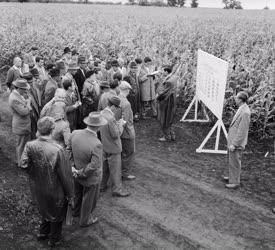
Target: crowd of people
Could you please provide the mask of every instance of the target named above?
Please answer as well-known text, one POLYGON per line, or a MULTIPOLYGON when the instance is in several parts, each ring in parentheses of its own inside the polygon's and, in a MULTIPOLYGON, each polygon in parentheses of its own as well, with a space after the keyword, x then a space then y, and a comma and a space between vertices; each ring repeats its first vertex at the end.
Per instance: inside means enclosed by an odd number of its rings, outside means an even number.
MULTIPOLYGON (((98 222, 93 212, 95 208, 99 197, 99 193, 107 190, 110 182, 112 196, 117 197, 126 197, 130 195, 123 185, 123 181, 130 181, 136 178, 132 173, 135 151, 135 133, 134 122, 150 117, 159 119, 162 135, 158 141, 176 141, 175 133, 172 128, 176 107, 177 78, 173 66, 165 65, 157 68, 150 57, 138 58, 128 62, 122 58, 112 58, 106 61, 91 56, 87 58, 66 47, 61 58, 54 61, 45 61, 43 57, 39 56, 39 49, 33 46, 25 58, 15 57, 13 63, 7 74, 6 84, 10 93, 9 102, 13 115, 12 124, 12 130, 16 137, 16 147, 17 165, 27 171, 30 176, 31 191, 33 198, 37 205, 42 218, 38 240, 44 240, 49 239, 49 245, 53 247, 60 242, 62 227, 68 207, 72 209, 73 217, 78 218, 80 227, 86 227, 98 222)), ((242 154, 247 142, 251 112, 247 104, 248 96, 247 92, 242 91, 237 94, 235 99, 238 109, 230 125, 228 135, 229 171, 223 178, 227 183, 225 187, 234 189, 240 187, 241 163, 242 154)))
POLYGON ((143 59, 138 58, 128 62, 122 58, 111 58, 105 61, 95 57, 86 58, 68 47, 65 48, 62 57, 54 61, 47 61, 39 55, 39 49, 33 46, 23 58, 15 57, 13 61, 13 65, 8 71, 6 81, 9 94, 9 104, 13 114, 12 123, 12 131, 16 137, 16 147, 17 165, 27 171, 30 176, 32 197, 38 206, 42 219, 37 240, 44 240, 49 239, 49 246, 55 246, 60 240, 63 222, 65 218, 68 205, 72 208, 73 217, 79 218, 79 226, 84 227, 94 224, 98 220, 93 214, 100 192, 106 191, 110 182, 112 196, 117 197, 126 197, 130 195, 123 185, 122 181, 130 181, 136 178, 131 172, 135 153, 135 133, 134 122, 147 118, 158 118, 163 134, 158 140, 163 141, 175 141, 175 134, 171 127, 175 115, 177 78, 173 75, 173 67, 168 65, 158 67, 154 66, 151 58, 147 57, 143 59))

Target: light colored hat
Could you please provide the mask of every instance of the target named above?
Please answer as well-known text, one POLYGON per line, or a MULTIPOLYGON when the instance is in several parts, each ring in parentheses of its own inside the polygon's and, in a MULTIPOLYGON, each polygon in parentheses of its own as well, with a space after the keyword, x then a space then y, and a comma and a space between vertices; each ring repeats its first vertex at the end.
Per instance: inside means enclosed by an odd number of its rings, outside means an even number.
POLYGON ((122 81, 120 85, 119 86, 120 90, 123 90, 132 89, 131 85, 127 82, 126 81, 122 81))
POLYGON ((88 117, 84 118, 84 120, 83 120, 85 124, 89 126, 93 126, 97 127, 102 126, 107 124, 107 120, 102 116, 101 112, 91 112, 88 117))
POLYGON ((26 79, 19 78, 12 82, 12 84, 16 87, 22 89, 24 89, 28 90, 30 88, 28 83, 26 79))

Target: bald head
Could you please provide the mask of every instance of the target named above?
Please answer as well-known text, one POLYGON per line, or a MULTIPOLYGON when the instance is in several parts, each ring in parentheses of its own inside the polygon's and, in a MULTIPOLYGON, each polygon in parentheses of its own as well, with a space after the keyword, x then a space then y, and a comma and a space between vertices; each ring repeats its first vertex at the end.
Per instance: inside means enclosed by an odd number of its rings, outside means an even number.
POLYGON ((22 63, 22 61, 20 57, 15 57, 13 61, 13 65, 15 65, 17 67, 21 67, 22 63))

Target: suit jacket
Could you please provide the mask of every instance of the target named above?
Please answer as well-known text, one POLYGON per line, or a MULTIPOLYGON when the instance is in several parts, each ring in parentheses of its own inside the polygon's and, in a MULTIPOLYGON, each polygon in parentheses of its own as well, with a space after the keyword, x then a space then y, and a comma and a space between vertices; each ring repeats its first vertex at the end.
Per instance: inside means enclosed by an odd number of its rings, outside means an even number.
POLYGON ((42 99, 42 104, 43 106, 47 104, 50 100, 52 100, 55 94, 56 89, 58 88, 58 84, 54 79, 50 78, 47 82, 45 86, 45 88, 42 99))
POLYGON ((79 177, 75 178, 81 185, 85 186, 89 186, 101 183, 102 175, 102 161, 103 147, 101 143, 98 139, 96 133, 90 132, 87 128, 82 130, 77 130, 73 131, 68 143, 68 147, 67 148, 70 155, 70 160, 77 170, 80 170, 79 177))
POLYGON ((12 86, 12 82, 16 80, 16 79, 21 77, 21 73, 19 69, 14 67, 14 66, 10 68, 7 73, 7 77, 5 82, 8 88, 10 88, 12 86))
POLYGON ((20 135, 29 134, 31 131, 31 127, 30 110, 28 106, 27 107, 27 102, 24 98, 24 97, 19 94, 16 90, 13 90, 9 97, 9 105, 12 111, 13 116, 12 117, 12 132, 15 134, 20 135))
POLYGON ((228 137, 228 146, 233 145, 237 148, 239 148, 244 149, 247 143, 249 127, 250 123, 250 117, 251 113, 249 108, 247 104, 246 103, 242 105, 241 105, 233 118, 233 119, 229 128, 228 137))
POLYGON ((65 219, 67 207, 67 198, 73 198, 73 179, 68 156, 61 146, 55 143, 49 137, 39 137, 38 139, 27 143, 21 158, 22 163, 21 167, 27 169, 29 176, 30 186, 33 197, 37 204, 40 213, 44 219, 52 222, 61 221, 65 219))
POLYGON ((121 100, 120 106, 121 106, 122 113, 122 117, 126 122, 123 133, 122 132, 121 138, 128 139, 134 139, 135 137, 135 132, 133 120, 133 114, 130 103, 126 97, 120 94, 119 97, 121 100))
POLYGON ((78 88, 79 93, 82 93, 83 86, 86 79, 86 72, 85 68, 82 73, 82 71, 81 69, 78 69, 76 74, 74 76, 75 81, 78 88), (84 72, 84 75, 83 73, 84 72))
POLYGON ((102 111, 100 112, 103 116, 108 122, 108 123, 100 128, 101 142, 102 140, 103 147, 103 151, 110 154, 117 154, 122 152, 121 140, 120 137, 120 129, 118 124, 117 123, 113 112, 107 107, 102 111))

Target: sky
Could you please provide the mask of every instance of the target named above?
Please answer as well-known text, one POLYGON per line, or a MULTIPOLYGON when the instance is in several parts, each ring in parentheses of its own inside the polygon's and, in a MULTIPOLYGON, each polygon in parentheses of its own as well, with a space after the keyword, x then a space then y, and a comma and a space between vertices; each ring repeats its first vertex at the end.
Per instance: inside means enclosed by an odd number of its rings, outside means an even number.
MULTIPOLYGON (((263 9, 266 5, 269 6, 270 9, 275 9, 275 0, 239 0, 242 4, 242 6, 246 9, 263 9)), ((222 4, 222 0, 198 0, 199 6, 200 7, 208 7, 221 8, 225 6, 222 4)), ((187 0, 186 3, 187 6, 191 6, 190 5, 191 0, 187 0)))

